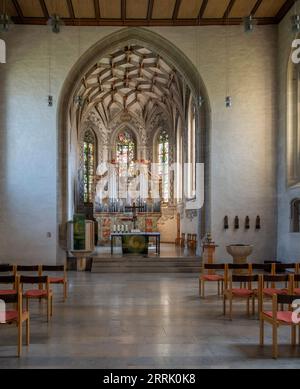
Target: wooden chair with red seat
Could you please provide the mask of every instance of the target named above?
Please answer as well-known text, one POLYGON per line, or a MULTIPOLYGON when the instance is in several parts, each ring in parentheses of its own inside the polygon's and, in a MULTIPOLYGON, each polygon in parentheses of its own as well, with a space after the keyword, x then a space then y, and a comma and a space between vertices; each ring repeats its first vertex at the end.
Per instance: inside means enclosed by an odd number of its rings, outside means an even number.
POLYGON ((64 274, 59 277, 60 276, 50 277, 49 275, 49 282, 51 286, 51 284, 58 285, 63 285, 64 299, 65 302, 67 298, 67 289, 68 285, 67 274, 67 270, 66 265, 58 266, 52 266, 42 265, 40 268, 40 276, 43 276, 45 272, 48 273, 56 273, 61 272, 64 274))
POLYGON ((0 276, 0 285, 11 285, 11 289, 0 289, 0 294, 3 295, 13 295, 17 293, 17 278, 14 274, 13 276, 0 276))
POLYGON ((297 325, 299 328, 299 337, 300 335, 300 321, 298 324, 293 321, 293 313, 291 310, 292 304, 300 297, 293 295, 278 295, 274 294, 272 298, 272 311, 265 311, 262 306, 262 311, 260 315, 260 345, 264 347, 264 332, 265 322, 266 322, 272 325, 273 337, 272 335, 273 343, 273 358, 276 359, 278 358, 278 328, 281 326, 291 326, 291 340, 292 346, 296 346, 296 333, 297 325), (288 310, 281 309, 279 312, 278 307, 280 305, 282 306, 286 305, 290 306, 288 310))
POLYGON ((20 276, 20 284, 23 291, 23 295, 26 300, 26 307, 29 312, 29 301, 35 299, 41 300, 43 299, 47 301, 47 321, 49 322, 51 317, 53 316, 53 293, 50 287, 49 276, 20 276), (37 289, 24 290, 24 285, 37 285, 37 289))
POLYGON ((205 298, 205 283, 208 282, 217 282, 218 286, 218 296, 222 295, 224 291, 225 276, 226 270, 226 264, 204 264, 203 267, 203 274, 200 275, 199 282, 199 293, 200 297, 205 298), (217 271, 222 272, 222 274, 218 274, 217 271))
POLYGON ((0 325, 17 325, 18 329, 18 357, 21 357, 22 352, 23 340, 23 323, 26 322, 26 345, 29 346, 30 342, 30 317, 28 311, 23 310, 22 303, 22 293, 19 287, 17 292, 13 294, 0 294, 0 301, 4 302, 6 307, 5 308, 0 316, 3 316, 0 321, 0 325), (12 304, 17 305, 17 309, 10 310, 6 308, 8 304, 12 304))
POLYGON ((246 300, 247 304, 247 313, 250 317, 250 301, 252 301, 252 314, 255 315, 255 304, 256 292, 259 287, 259 275, 235 275, 233 274, 229 276, 229 280, 227 282, 227 276, 225 277, 226 281, 226 285, 223 297, 223 313, 226 317, 226 305, 228 300, 230 308, 229 311, 230 320, 232 320, 233 304, 233 299, 242 299, 246 300), (234 288, 233 285, 234 283, 238 283, 245 286, 247 287, 234 288), (253 284, 253 283, 256 283, 256 289, 253 284))

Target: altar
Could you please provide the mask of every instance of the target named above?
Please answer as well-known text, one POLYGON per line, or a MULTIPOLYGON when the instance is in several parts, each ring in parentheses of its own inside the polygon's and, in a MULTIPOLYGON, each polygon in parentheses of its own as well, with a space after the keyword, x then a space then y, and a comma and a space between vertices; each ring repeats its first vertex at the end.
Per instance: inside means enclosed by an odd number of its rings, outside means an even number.
POLYGON ((110 238, 111 240, 111 255, 115 254, 114 253, 114 246, 117 238, 121 238, 122 242, 122 251, 123 255, 139 255, 148 256, 149 252, 149 238, 155 238, 156 244, 156 253, 159 257, 160 253, 160 242, 161 234, 154 232, 132 232, 130 233, 112 233, 110 238))

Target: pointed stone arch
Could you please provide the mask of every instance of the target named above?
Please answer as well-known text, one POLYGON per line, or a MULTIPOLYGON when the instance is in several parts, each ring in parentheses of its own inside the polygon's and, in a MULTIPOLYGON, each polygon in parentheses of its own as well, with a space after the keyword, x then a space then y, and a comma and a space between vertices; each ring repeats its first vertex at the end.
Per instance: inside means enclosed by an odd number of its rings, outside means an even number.
MULTIPOLYGON (((68 76, 63 85, 61 94, 59 99, 57 123, 58 127, 58 152, 57 175, 57 219, 60 227, 63 227, 69 218, 68 203, 70 196, 70 180, 68 176, 68 143, 70 128, 69 113, 69 109, 74 100, 74 95, 84 74, 96 63, 98 59, 121 46, 134 44, 141 45, 150 50, 153 50, 162 57, 181 74, 194 97, 196 101, 200 101, 200 95, 202 103, 198 110, 201 115, 201 119, 198 126, 197 162, 205 164, 205 206, 202 210, 199 222, 199 242, 204 233, 210 231, 211 226, 210 197, 210 143, 211 109, 207 90, 201 77, 197 69, 186 55, 172 43, 158 34, 143 28, 126 28, 107 36, 92 46, 82 55, 70 71, 68 76)), ((64 238, 64 234, 60 233, 60 237, 63 242, 64 238)), ((64 228, 60 228, 60 232, 64 231, 64 228)))

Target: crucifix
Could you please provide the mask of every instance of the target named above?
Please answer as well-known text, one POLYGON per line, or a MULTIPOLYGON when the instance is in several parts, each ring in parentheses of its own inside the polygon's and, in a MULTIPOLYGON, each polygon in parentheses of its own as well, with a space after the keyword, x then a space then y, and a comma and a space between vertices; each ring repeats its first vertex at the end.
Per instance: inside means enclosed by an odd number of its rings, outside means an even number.
POLYGON ((129 211, 133 213, 133 217, 131 218, 123 219, 121 220, 127 221, 131 221, 133 222, 134 230, 138 229, 137 228, 137 222, 138 218, 137 215, 137 211, 143 210, 145 208, 142 206, 136 206, 136 203, 134 202, 132 207, 125 207, 125 211, 129 211))

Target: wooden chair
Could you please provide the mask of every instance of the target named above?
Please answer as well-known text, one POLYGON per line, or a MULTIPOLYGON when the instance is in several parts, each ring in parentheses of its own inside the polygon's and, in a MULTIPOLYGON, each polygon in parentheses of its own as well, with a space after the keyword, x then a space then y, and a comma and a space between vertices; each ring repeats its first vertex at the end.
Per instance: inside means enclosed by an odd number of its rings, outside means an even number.
POLYGON ((39 275, 41 276, 45 275, 44 273, 62 272, 64 274, 60 277, 50 277, 49 275, 49 282, 51 286, 51 284, 58 285, 63 285, 64 299, 65 302, 67 298, 67 289, 68 285, 67 274, 67 270, 66 265, 58 266, 51 266, 41 265, 40 268, 39 275))
POLYGON ((20 284, 23 290, 24 285, 37 285, 40 289, 33 289, 24 291, 23 295, 26 300, 26 306, 28 312, 29 310, 29 301, 36 299, 40 300, 42 299, 47 300, 47 321, 49 322, 51 317, 53 316, 53 293, 50 287, 49 276, 20 276, 20 284))
MULTIPOLYGON (((230 275, 228 283, 230 284, 226 288, 223 297, 223 313, 226 317, 226 305, 228 300, 230 305, 229 314, 230 320, 232 320, 233 304, 233 299, 242 299, 246 300, 247 304, 247 313, 250 317, 250 301, 252 301, 252 314, 255 315, 255 299, 257 295, 257 287, 255 290, 253 287, 253 283, 256 283, 259 288, 259 275, 230 275), (233 285, 235 283, 240 283, 240 285, 246 285, 246 287, 234 288, 233 285)), ((227 279, 226 282, 227 285, 227 279)))
POLYGON ((199 293, 200 297, 205 298, 205 283, 208 282, 217 282, 218 286, 218 296, 220 296, 224 291, 225 276, 226 268, 227 265, 223 264, 204 264, 203 267, 203 273, 200 275, 199 280, 199 293), (217 274, 217 270, 223 272, 223 274, 217 274))
POLYGON ((291 342, 294 347, 296 344, 296 331, 297 325, 299 328, 299 338, 300 336, 300 323, 296 325, 293 321, 292 316, 291 306, 295 300, 299 299, 299 296, 289 295, 280 295, 274 294, 272 298, 272 311, 264 311, 263 308, 260 317, 260 345, 264 347, 264 326, 266 322, 272 325, 273 335, 273 358, 276 359, 278 358, 278 328, 281 326, 291 326, 291 342), (279 305, 283 306, 288 305, 290 310, 283 310, 279 311, 278 308, 279 305))
POLYGON ((0 285, 10 285, 13 287, 10 289, 6 289, 4 290, 0 289, 0 294, 3 295, 15 295, 17 292, 17 280, 16 276, 0 276, 0 285))
POLYGON ((5 309, 4 314, 4 322, 0 321, 0 326, 5 325, 16 325, 18 328, 18 357, 21 357, 22 352, 23 338, 23 323, 26 322, 26 343, 28 347, 30 343, 30 319, 29 312, 23 310, 22 303, 22 294, 20 289, 17 290, 19 291, 14 294, 4 294, 4 295, 0 293, 0 299, 6 304, 16 304, 18 309, 11 310, 5 309))
POLYGON ((191 248, 192 234, 187 234, 187 247, 190 248, 191 248))

